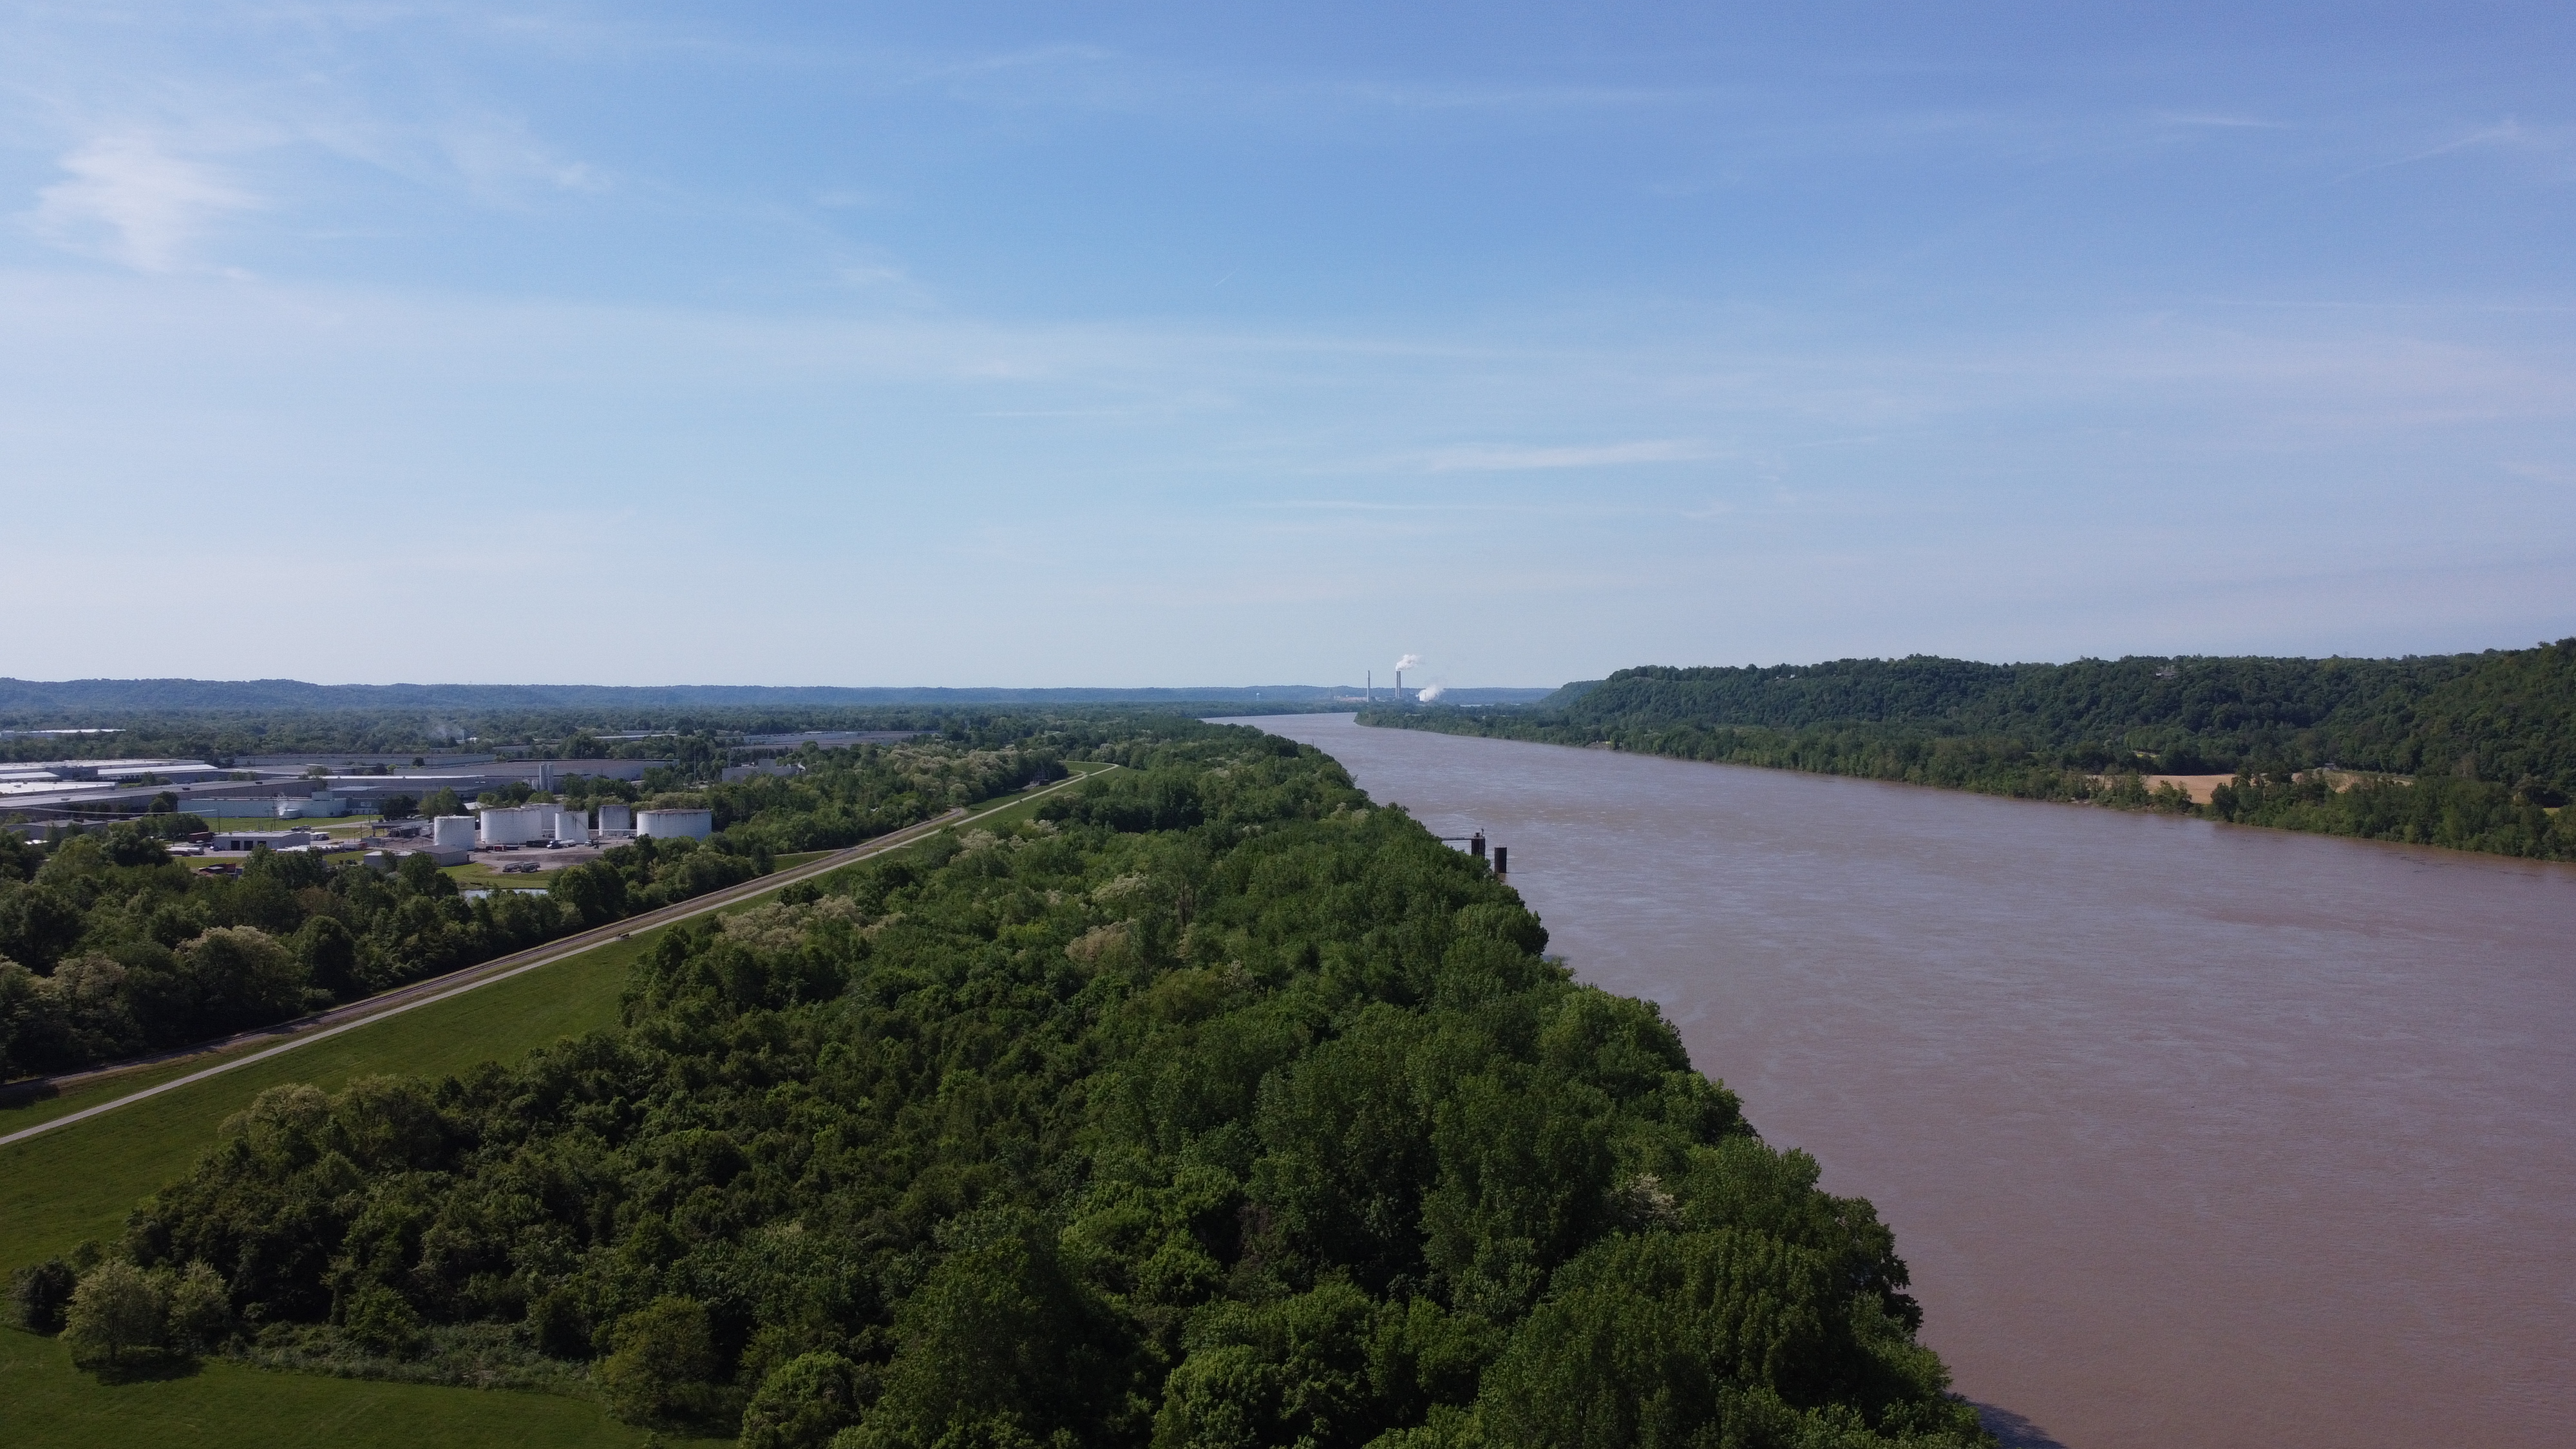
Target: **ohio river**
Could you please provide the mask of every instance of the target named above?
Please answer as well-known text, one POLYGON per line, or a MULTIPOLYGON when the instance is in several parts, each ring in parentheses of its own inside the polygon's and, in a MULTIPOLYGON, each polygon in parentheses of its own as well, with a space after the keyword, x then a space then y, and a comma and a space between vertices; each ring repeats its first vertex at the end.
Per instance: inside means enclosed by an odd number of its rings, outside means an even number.
POLYGON ((1479 828, 1511 850, 1512 880, 1583 981, 1661 1002, 1701 1068, 1734 1088, 1768 1141, 1815 1153, 1830 1191, 1869 1197, 1894 1227, 1928 1317, 1925 1335, 2007 1443, 2026 1446, 2564 1446, 2576 1442, 2576 868, 1788 773, 1357 726, 1349 715, 1240 720, 1322 747, 1381 803, 1399 803, 1443 835, 1479 828))

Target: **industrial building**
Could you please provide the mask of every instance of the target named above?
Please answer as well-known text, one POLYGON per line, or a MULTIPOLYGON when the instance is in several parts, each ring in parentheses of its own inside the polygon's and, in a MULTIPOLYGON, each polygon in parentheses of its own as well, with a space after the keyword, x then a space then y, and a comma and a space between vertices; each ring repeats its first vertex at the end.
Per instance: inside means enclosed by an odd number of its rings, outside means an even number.
POLYGON ((246 831, 233 830, 213 832, 204 848, 213 852, 247 852, 263 846, 275 850, 306 846, 318 837, 312 832, 301 830, 275 831, 246 831))
POLYGON ((275 818, 283 819, 306 818, 334 818, 353 813, 377 813, 378 800, 357 801, 318 789, 314 794, 300 800, 292 797, 280 797, 273 804, 275 818))
POLYGON ((574 775, 634 782, 663 761, 590 759, 558 761, 487 761, 387 769, 387 773, 308 775, 315 762, 264 755, 249 767, 228 769, 203 762, 166 760, 61 761, 0 767, 0 806, 46 820, 101 819, 140 810, 161 794, 171 795, 178 810, 212 819, 253 815, 281 819, 280 801, 296 801, 293 817, 319 815, 310 798, 319 793, 330 813, 374 814, 384 799, 400 794, 417 800, 443 788, 466 798, 519 785, 549 792, 558 780, 574 775))

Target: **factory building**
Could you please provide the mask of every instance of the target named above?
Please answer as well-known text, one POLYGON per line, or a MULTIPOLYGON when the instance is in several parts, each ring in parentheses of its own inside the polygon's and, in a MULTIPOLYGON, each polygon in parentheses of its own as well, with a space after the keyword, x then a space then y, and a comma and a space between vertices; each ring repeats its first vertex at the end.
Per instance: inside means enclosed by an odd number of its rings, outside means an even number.
POLYGON ((712 811, 705 809, 656 809, 639 811, 636 816, 638 836, 661 838, 685 837, 694 840, 705 840, 712 835, 712 811))
MULTIPOLYGON (((317 792, 305 799, 281 797, 273 801, 274 817, 280 819, 311 818, 334 818, 357 812, 358 806, 343 797, 326 792, 317 792)), ((374 802, 367 802, 366 813, 374 813, 374 802)))
POLYGON ((214 852, 247 852, 261 846, 276 850, 307 845, 317 837, 311 832, 300 830, 276 831, 250 831, 229 830, 213 832, 206 848, 214 852))
MULTIPOLYGON (((254 798, 214 799, 190 799, 183 797, 179 809, 210 821, 225 819, 252 818, 279 819, 279 806, 283 797, 263 796, 254 798)), ((289 802, 300 806, 301 801, 289 802)))

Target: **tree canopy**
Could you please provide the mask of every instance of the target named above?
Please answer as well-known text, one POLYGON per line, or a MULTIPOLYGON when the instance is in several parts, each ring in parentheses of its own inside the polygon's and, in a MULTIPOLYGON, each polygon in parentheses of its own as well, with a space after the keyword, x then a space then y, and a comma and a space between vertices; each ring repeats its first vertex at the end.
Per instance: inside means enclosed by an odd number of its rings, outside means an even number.
POLYGON ((1323 755, 1248 731, 1170 721, 1086 750, 1127 765, 1053 800, 1027 825, 962 834, 790 888, 779 902, 670 930, 634 971, 623 1026, 444 1080, 366 1079, 337 1094, 278 1087, 230 1122, 194 1170, 139 1208, 117 1257, 150 1274, 210 1265, 246 1344, 335 1343, 343 1373, 401 1360, 414 1375, 475 1334, 503 1333, 570 1367, 632 1420, 738 1431, 746 1446, 1591 1446, 1990 1445, 1926 1348, 1892 1236, 1866 1201, 1822 1193, 1812 1158, 1767 1147, 1652 1006, 1574 983, 1511 888, 1396 810, 1374 808, 1323 755))

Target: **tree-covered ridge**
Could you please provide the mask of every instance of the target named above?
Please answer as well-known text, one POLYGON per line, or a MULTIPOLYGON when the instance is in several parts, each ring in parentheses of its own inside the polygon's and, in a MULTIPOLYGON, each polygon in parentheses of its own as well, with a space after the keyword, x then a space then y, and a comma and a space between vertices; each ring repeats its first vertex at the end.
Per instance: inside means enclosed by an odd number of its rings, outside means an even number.
MULTIPOLYGON (((545 873, 545 893, 506 892, 470 900, 422 854, 383 875, 353 857, 255 851, 237 878, 199 875, 168 854, 156 827, 194 817, 157 815, 31 845, 14 832, 0 833, 0 1081, 194 1044, 454 970, 767 874, 776 854, 845 847, 1062 773, 1061 748, 1084 735, 1039 735, 1043 722, 1023 720, 980 746, 939 740, 802 753, 804 773, 717 784, 659 802, 710 808, 717 831, 709 841, 643 839, 606 851, 598 862, 545 873)), ((636 793, 618 782, 573 779, 561 794, 574 803, 636 793)))
POLYGON ((2228 820, 2543 858, 2576 859, 2576 819, 2559 812, 2576 790, 2576 638, 2528 650, 2386 660, 2193 658, 1998 665, 1926 657, 1757 668, 1637 668, 1566 688, 1530 709, 1375 711, 1362 722, 1536 740, 1919 783, 2027 797, 2205 811, 2228 820), (2143 775, 2235 773, 2237 782, 2200 808, 2176 791, 2150 792, 2143 775), (2332 780, 2313 773, 2329 766, 2365 776, 2332 780))
POLYGON ((2005 736, 2081 767, 2149 757, 2164 769, 2326 765, 2407 774, 2467 769, 2470 776, 2513 786, 2528 778, 2555 789, 2576 788, 2576 639, 2529 650, 2393 659, 2185 658, 1998 665, 1923 656, 1761 668, 1632 668, 1552 697, 1530 713, 1620 727, 1679 723, 1795 730, 1883 726, 1935 737, 2005 736))
POLYGON ((1819 1192, 1812 1159, 1766 1148, 1651 1006, 1573 984, 1510 888, 1396 811, 1374 810, 1328 758, 1249 731, 1173 723, 1101 753, 1127 763, 1008 833, 980 832, 793 888, 783 902, 671 933, 635 973, 625 1027, 442 1082, 374 1079, 336 1096, 278 1088, 230 1124, 196 1169, 134 1214, 118 1280, 219 1282, 233 1351, 381 1373, 514 1343, 533 1377, 554 1364, 636 1419, 735 1424, 748 1446, 1754 1445, 1990 1444, 1924 1347, 1893 1240, 1866 1202, 1819 1192))

